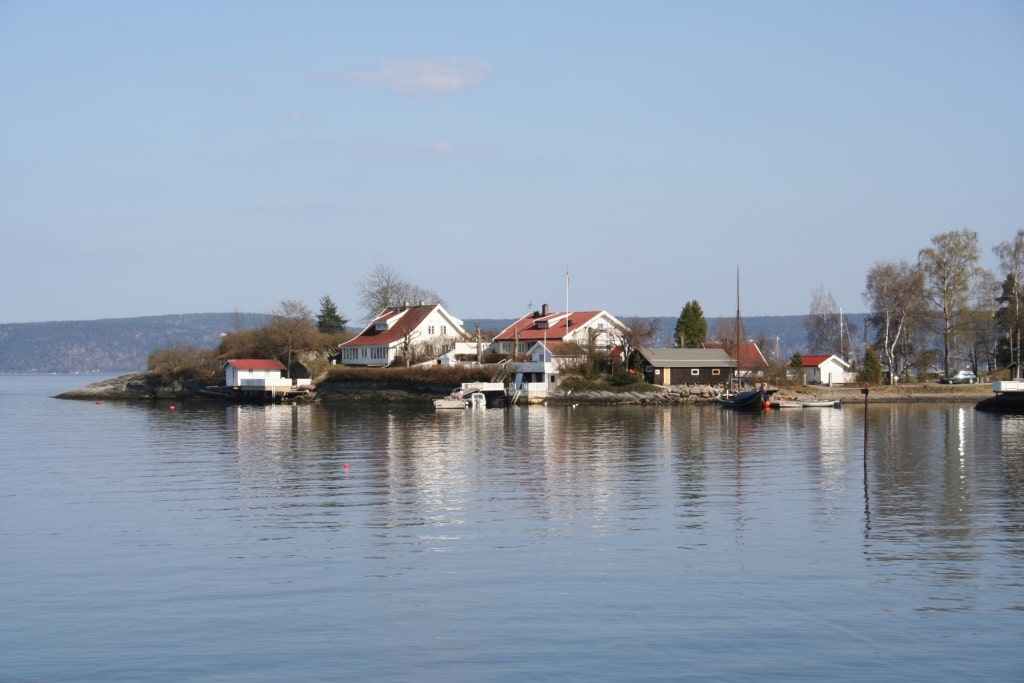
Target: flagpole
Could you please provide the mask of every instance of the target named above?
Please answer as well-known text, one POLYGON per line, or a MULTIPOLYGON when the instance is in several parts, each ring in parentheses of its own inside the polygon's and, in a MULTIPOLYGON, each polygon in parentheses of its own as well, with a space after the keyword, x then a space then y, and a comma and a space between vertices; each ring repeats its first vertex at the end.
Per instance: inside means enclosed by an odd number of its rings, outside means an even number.
POLYGON ((567 337, 570 331, 569 326, 571 322, 569 318, 570 313, 569 306, 569 288, 570 282, 569 271, 569 267, 567 264, 566 269, 566 327, 567 337))

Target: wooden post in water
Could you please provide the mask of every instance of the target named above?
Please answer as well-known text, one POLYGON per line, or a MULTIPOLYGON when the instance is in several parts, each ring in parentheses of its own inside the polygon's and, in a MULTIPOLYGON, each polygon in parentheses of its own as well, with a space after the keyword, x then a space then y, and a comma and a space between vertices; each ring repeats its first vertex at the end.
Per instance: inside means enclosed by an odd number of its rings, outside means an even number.
POLYGON ((868 445, 868 406, 869 384, 865 383, 861 391, 864 397, 864 435, 863 439, 864 457, 864 467, 866 472, 867 465, 868 445))
POLYGON ((868 473, 868 404, 869 384, 865 383, 861 391, 864 397, 864 425, 863 448, 863 467, 864 489, 865 511, 865 534, 870 533, 871 524, 869 486, 868 473))

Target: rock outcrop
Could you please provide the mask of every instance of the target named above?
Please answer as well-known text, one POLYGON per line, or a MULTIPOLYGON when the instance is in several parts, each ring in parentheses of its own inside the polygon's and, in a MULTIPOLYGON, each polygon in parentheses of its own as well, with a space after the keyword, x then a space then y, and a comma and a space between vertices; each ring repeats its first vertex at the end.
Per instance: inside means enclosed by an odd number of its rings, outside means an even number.
POLYGON ((179 400, 199 397, 199 393, 204 387, 197 382, 191 381, 164 383, 158 376, 147 373, 134 373, 92 383, 80 388, 60 394, 55 398, 87 400, 151 400, 158 399, 179 400))

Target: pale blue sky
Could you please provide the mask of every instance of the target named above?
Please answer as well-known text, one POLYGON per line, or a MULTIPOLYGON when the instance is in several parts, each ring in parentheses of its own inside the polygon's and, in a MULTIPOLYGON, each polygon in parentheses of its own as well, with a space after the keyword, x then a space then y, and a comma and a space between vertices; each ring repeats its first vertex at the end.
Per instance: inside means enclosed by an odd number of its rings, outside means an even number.
POLYGON ((356 284, 379 262, 443 297, 456 317, 513 318, 545 303, 564 309, 566 268, 571 272, 570 308, 608 310, 619 316, 677 316, 686 300, 697 299, 709 317, 735 314, 735 271, 740 266, 744 315, 806 314, 813 290, 824 287, 847 312, 863 311, 864 275, 875 261, 915 257, 935 234, 967 227, 979 232, 987 267, 995 267, 990 248, 1024 227, 1024 2, 582 2, 186 2, 0 0, 0 225, 2 236, 0 323, 221 311, 267 312, 283 299, 300 299, 316 311, 320 297, 329 293, 343 314, 357 321, 356 284))

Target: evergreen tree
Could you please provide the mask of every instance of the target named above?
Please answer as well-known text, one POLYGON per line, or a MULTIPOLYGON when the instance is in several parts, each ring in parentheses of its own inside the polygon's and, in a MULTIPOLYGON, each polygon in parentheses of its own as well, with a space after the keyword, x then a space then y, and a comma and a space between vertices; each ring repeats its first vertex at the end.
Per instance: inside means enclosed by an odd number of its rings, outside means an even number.
POLYGON ((674 339, 676 348, 698 348, 707 340, 707 321, 698 300, 692 300, 685 304, 675 326, 674 339))
POLYGON ((318 331, 328 334, 338 334, 344 332, 348 321, 340 315, 335 304, 329 296, 326 295, 320 299, 321 308, 316 323, 318 331))
POLYGON ((881 384, 883 377, 883 368, 877 351, 873 347, 868 346, 866 351, 863 371, 862 376, 865 381, 874 384, 881 384))

